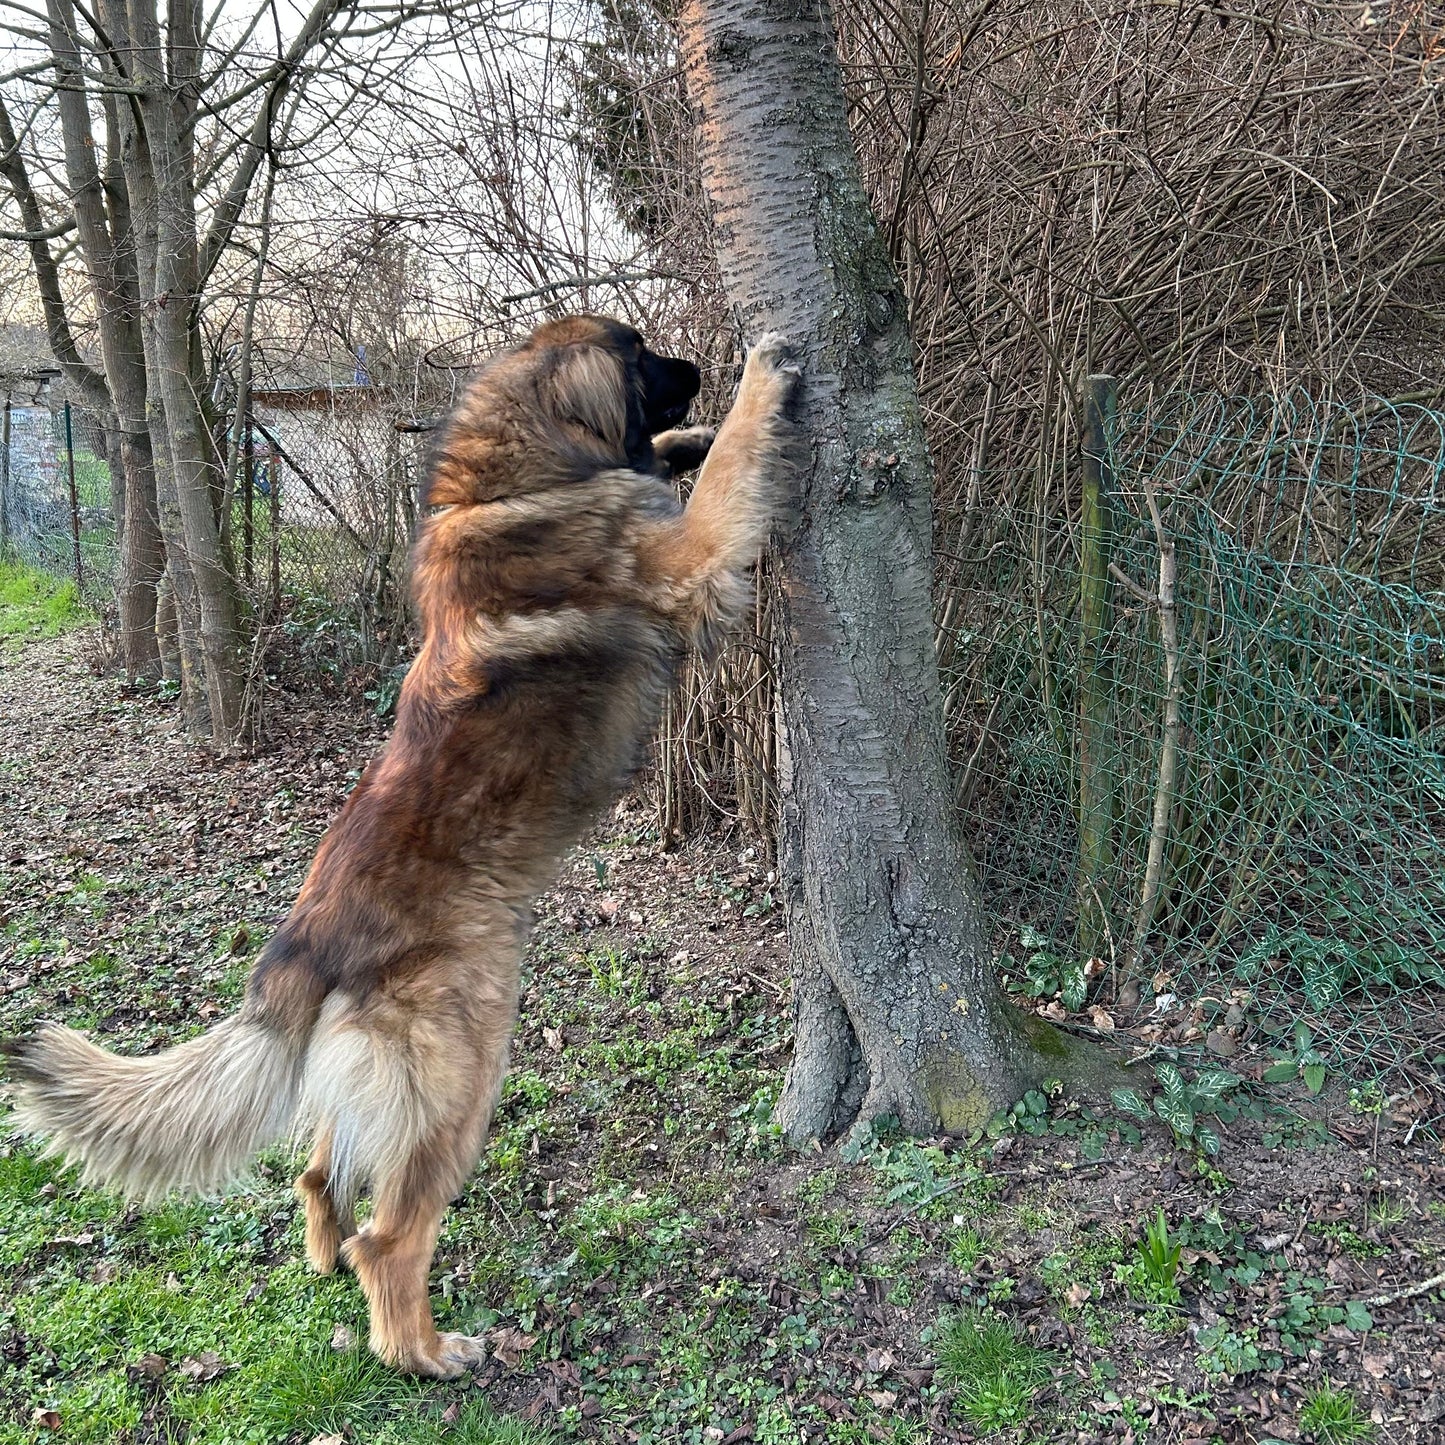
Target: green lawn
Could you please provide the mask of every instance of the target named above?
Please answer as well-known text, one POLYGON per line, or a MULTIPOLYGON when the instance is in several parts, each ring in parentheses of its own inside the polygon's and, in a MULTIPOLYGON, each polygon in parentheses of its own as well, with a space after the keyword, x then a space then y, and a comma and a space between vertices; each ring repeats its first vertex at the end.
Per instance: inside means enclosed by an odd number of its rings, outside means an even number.
POLYGON ((91 620, 92 615, 80 598, 73 581, 57 579, 22 563, 0 560, 0 647, 9 647, 27 639, 50 637, 91 620))
MULTIPOLYGON (((791 1044, 783 939, 768 861, 723 840, 665 851, 635 805, 569 860, 538 908, 510 1072, 485 1156, 446 1216, 429 1284, 440 1328, 485 1336, 492 1352, 475 1381, 418 1382, 381 1369, 366 1352, 366 1305, 352 1275, 311 1276, 290 1181, 301 1161, 279 1148, 227 1196, 143 1210, 84 1188, 12 1131, 0 1102, 0 1445, 50 1438, 96 1445, 535 1445, 565 1441, 653 1445, 903 1445, 969 1437, 1000 1445, 1301 1439, 1317 1445, 1405 1441, 1434 1376, 1408 1375, 1444 1342, 1438 1297, 1394 1294, 1445 1269, 1445 1204, 1436 1180, 1439 1154, 1411 1100, 1339 1077, 1312 1094, 1300 1035, 1278 1082, 1253 1083, 1279 1049, 1258 1050, 1226 1075, 1204 1049, 1139 1067, 1133 1088, 1088 1108, 1047 1090, 1030 1093, 975 1141, 904 1139, 886 1118, 836 1150, 785 1151, 771 1119, 791 1044)), ((376 739, 372 719, 345 724, 303 701, 269 755, 204 768, 161 727, 171 704, 92 677, 60 647, 32 646, 0 675, 0 779, 9 830, 0 860, 0 1037, 59 1017, 127 1054, 182 1040, 235 1008, 249 964, 297 890, 320 831, 376 739)))

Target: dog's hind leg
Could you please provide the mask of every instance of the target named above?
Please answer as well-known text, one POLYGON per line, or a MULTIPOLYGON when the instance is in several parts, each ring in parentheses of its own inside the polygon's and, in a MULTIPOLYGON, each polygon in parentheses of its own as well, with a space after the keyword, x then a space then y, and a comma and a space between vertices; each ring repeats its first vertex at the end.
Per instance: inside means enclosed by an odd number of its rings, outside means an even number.
POLYGON ((462 1335, 437 1333, 428 1296, 428 1274, 443 1214, 476 1164, 499 1094, 515 1012, 515 975, 502 983, 491 1005, 460 1010, 453 1002, 410 1013, 407 1022, 409 1067, 401 1087, 411 1098, 393 1101, 395 1118, 411 1120, 409 1139, 396 1127, 388 1131, 391 1142, 366 1170, 372 1180, 373 1214, 366 1227, 342 1245, 342 1256, 356 1273, 370 1306, 370 1346, 381 1359, 403 1370, 436 1378, 454 1377, 486 1358, 485 1342, 462 1335))
POLYGON ((370 1349, 384 1361, 404 1371, 437 1378, 452 1378, 486 1359, 485 1341, 458 1334, 439 1334, 434 1325, 428 1290, 429 1270, 445 1209, 476 1161, 491 1109, 490 1099, 484 1107, 475 1107, 470 1118, 449 1121, 418 1147, 400 1170, 378 1183, 372 1220, 342 1247, 342 1254, 358 1276, 370 1308, 370 1349))
POLYGON ((353 1199, 337 1198, 334 1193, 336 1182, 332 1169, 330 1128, 324 1125, 318 1136, 306 1169, 295 1181, 295 1191, 303 1203, 305 1214, 305 1244, 307 1259, 316 1273, 329 1274, 335 1269, 341 1244, 357 1232, 353 1199))

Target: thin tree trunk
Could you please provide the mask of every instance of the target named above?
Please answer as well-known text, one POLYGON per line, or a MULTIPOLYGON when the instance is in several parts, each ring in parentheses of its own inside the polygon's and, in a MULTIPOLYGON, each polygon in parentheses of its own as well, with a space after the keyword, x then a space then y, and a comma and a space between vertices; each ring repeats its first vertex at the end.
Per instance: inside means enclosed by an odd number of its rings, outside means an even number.
POLYGON ((126 201, 117 168, 120 139, 113 96, 106 99, 108 173, 104 183, 98 166, 89 108, 82 87, 81 55, 71 0, 48 0, 51 48, 61 84, 57 92, 67 178, 96 311, 102 359, 115 423, 120 505, 115 507, 120 557, 117 591, 123 667, 128 682, 158 679, 161 668, 155 629, 155 592, 163 561, 156 506, 150 439, 145 423, 145 370, 139 322, 139 297, 126 201))
POLYGON ((698 118, 703 174, 724 281, 748 332, 780 330, 807 349, 802 420, 813 450, 802 466, 801 516, 783 544, 777 618, 781 684, 781 855, 795 972, 796 1052, 777 1114, 794 1141, 824 1138, 851 1124, 893 1114, 909 1129, 969 1131, 1049 1077, 1100 1084, 1113 1070, 1105 1056, 1009 1005, 998 986, 978 878, 953 829, 932 615, 931 470, 918 403, 905 305, 864 193, 847 128, 830 13, 814 0, 693 0, 681 18, 685 63, 698 118))
MULTIPOLYGON (((188 730, 199 739, 211 738, 212 730, 205 661, 200 645, 200 613, 194 574, 186 539, 169 426, 161 384, 161 342, 156 333, 157 316, 171 305, 168 296, 163 307, 156 282, 159 244, 159 220, 153 164, 147 131, 138 118, 139 100, 117 108, 117 122, 121 137, 120 152, 130 216, 141 308, 141 335, 145 374, 145 413, 143 429, 150 441, 159 530, 164 542, 165 572, 158 586, 157 631, 165 678, 179 682, 182 713, 188 730)), ((106 0, 102 11, 112 35, 126 36, 127 15, 119 0, 106 0)))
POLYGON ((244 667, 237 593, 221 540, 214 500, 219 478, 204 412, 205 383, 196 366, 192 332, 199 293, 199 267, 191 140, 199 46, 196 8, 185 0, 170 7, 165 44, 149 0, 122 7, 118 0, 108 0, 105 10, 111 31, 124 35, 133 103, 117 109, 126 191, 133 214, 143 319, 147 411, 154 450, 158 511, 175 605, 184 709, 190 729, 223 751, 246 743, 249 734, 244 711, 244 667))

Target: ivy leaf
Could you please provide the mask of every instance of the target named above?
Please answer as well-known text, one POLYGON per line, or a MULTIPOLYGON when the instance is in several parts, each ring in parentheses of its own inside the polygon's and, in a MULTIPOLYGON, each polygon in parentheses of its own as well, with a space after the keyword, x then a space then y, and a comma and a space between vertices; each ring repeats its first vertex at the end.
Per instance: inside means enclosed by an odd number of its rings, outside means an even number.
POLYGON ((1170 1063, 1160 1063, 1156 1069, 1156 1078, 1167 1096, 1177 1099, 1182 1099, 1185 1092, 1185 1086, 1181 1073, 1170 1063))
POLYGON ((1061 975, 1060 1001, 1069 1012, 1077 1012, 1082 1009, 1087 995, 1087 978, 1082 965, 1074 964, 1071 968, 1067 968, 1061 975))
POLYGON ((1280 935, 1276 929, 1270 928, 1264 937, 1251 946, 1238 960, 1234 968, 1235 975, 1241 979, 1250 980, 1258 977, 1264 966, 1272 961, 1280 951, 1280 935))

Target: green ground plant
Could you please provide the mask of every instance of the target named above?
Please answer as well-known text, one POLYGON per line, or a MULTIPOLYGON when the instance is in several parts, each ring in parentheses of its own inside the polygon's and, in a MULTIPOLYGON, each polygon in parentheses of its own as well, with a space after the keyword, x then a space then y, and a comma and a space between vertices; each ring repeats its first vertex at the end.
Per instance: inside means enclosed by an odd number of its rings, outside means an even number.
POLYGON ((0 646, 12 647, 26 640, 53 637, 91 620, 92 615, 81 599, 73 581, 60 580, 17 561, 0 560, 0 646))
POLYGON ((1148 1119, 1153 1113, 1169 1127, 1179 1147, 1202 1150, 1207 1155, 1217 1154, 1221 1146, 1220 1134, 1206 1119, 1212 1116, 1222 1123, 1229 1123, 1238 1117, 1243 1105, 1234 1097, 1243 1082, 1239 1076, 1223 1070, 1203 1070, 1190 1081, 1171 1063, 1160 1063, 1154 1070, 1160 1092, 1152 1099, 1152 1109, 1136 1089, 1116 1087, 1111 1097, 1118 1108, 1138 1119, 1148 1119))
POLYGON ((970 1424, 985 1433, 1024 1423, 1029 1418, 1034 1397, 1053 1371, 1050 1355, 1025 1341, 1016 1325, 1002 1316, 974 1308, 964 1310, 940 1320, 935 1345, 940 1379, 953 1390, 959 1411, 970 1424))
POLYGON ((1347 1445, 1373 1439, 1377 1432, 1374 1423, 1361 1412, 1351 1392, 1324 1384, 1310 1393, 1306 1398, 1300 1412, 1299 1420, 1301 1431, 1318 1445, 1347 1445))
POLYGON ((1172 1234, 1162 1207, 1147 1224, 1143 1238, 1137 1242, 1133 1262, 1120 1266, 1119 1273, 1132 1295, 1146 1303, 1169 1307, 1177 1306, 1182 1301, 1179 1278, 1182 1248, 1177 1236, 1172 1234))

